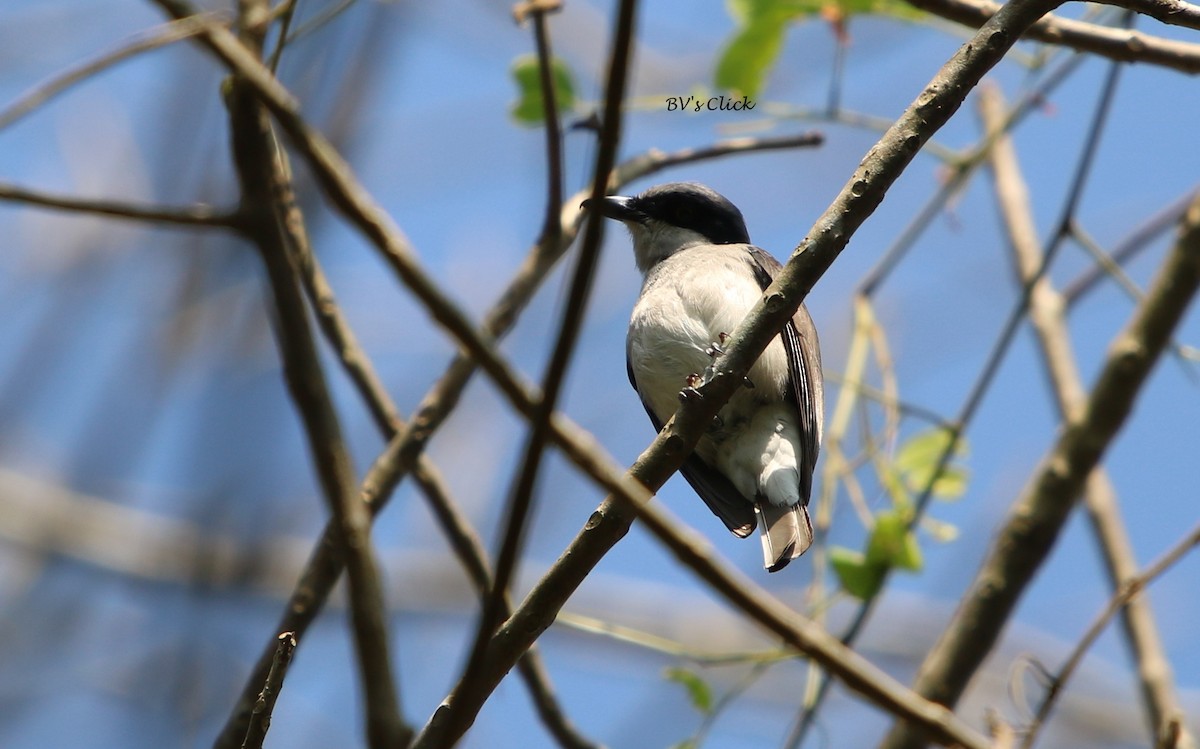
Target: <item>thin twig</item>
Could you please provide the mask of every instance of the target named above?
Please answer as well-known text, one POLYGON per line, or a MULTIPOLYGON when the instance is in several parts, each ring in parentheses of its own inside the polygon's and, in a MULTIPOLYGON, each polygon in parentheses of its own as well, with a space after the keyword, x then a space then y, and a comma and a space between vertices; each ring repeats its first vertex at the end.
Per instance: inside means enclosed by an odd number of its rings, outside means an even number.
POLYGON ((36 110, 56 96, 76 85, 136 55, 183 40, 195 35, 209 25, 221 23, 217 15, 206 13, 171 21, 136 35, 117 48, 63 71, 19 97, 7 107, 0 110, 0 131, 36 110))
POLYGON ((298 0, 287 0, 272 10, 272 22, 278 20, 278 27, 276 42, 269 59, 268 66, 272 73, 277 73, 284 49, 290 40, 288 34, 298 6, 298 0))
MULTIPOLYGON (((953 705, 1005 626, 1023 591, 1047 557, 1088 476, 1130 414, 1136 397, 1200 285, 1200 198, 1190 207, 1176 242, 1129 325, 1113 340, 1105 363, 1080 417, 1070 420, 1029 484, 1015 503, 1008 518, 957 612, 920 668, 915 685, 920 694, 947 705, 953 705)), ((883 746, 912 747, 921 745, 919 732, 897 723, 883 746)))
POLYGON ((295 649, 298 643, 293 632, 282 632, 277 639, 278 643, 268 676, 254 708, 245 738, 242 744, 242 749, 261 749, 270 725, 272 714, 295 649))
MULTIPOLYGON (((1060 419, 1069 420, 1079 418, 1087 396, 1072 349, 1065 317, 1065 304, 1046 276, 1037 282, 1031 291, 1030 319, 1040 344, 1060 419)), ((1138 669, 1152 739, 1161 734, 1167 722, 1182 713, 1148 599, 1133 599, 1123 611, 1124 631, 1138 669)), ((994 174, 997 199, 1021 283, 1032 278, 1041 262, 1030 200, 1011 140, 1004 136, 997 141, 990 162, 994 174)), ((1114 591, 1118 592, 1137 575, 1137 564, 1117 501, 1116 492, 1102 466, 1097 466, 1088 477, 1083 500, 1114 591)), ((984 128, 990 130, 1000 125, 1001 95, 995 87, 982 87, 978 98, 984 128)))
POLYGON ((1074 54, 1045 76, 1037 86, 1025 92, 1007 114, 1004 127, 995 134, 986 134, 967 154, 959 156, 950 175, 892 243, 858 285, 859 293, 870 297, 883 285, 934 219, 944 210, 947 203, 962 190, 967 182, 984 162, 995 138, 1002 132, 1008 132, 1045 101, 1056 88, 1067 80, 1086 59, 1083 55, 1074 54))
POLYGON ((899 399, 895 393, 886 393, 860 380, 849 381, 839 372, 827 372, 824 376, 825 380, 839 385, 877 403, 885 409, 892 410, 901 415, 917 418, 927 422, 932 425, 944 429, 951 428, 951 422, 943 416, 932 409, 899 399))
MULTIPOLYGON (((519 560, 524 533, 533 504, 536 484, 550 430, 550 420, 561 392, 589 297, 603 237, 603 223, 594 219, 588 223, 556 340, 542 384, 542 397, 532 418, 523 456, 505 509, 504 529, 490 592, 485 598, 470 655, 459 683, 470 690, 483 666, 483 653, 501 618, 508 613, 509 588, 519 560)), ((557 245, 561 240, 560 208, 562 201, 561 151, 559 120, 553 72, 553 54, 546 25, 546 8, 532 10, 534 23, 547 143, 548 199, 542 242, 557 245)), ((625 0, 620 13, 606 95, 606 119, 602 127, 592 194, 603 196, 615 162, 620 130, 620 105, 623 100, 633 31, 633 0, 625 0)), ((454 725, 455 715, 446 729, 446 736, 460 736, 469 725, 454 725)))
POLYGON ((645 631, 593 617, 571 612, 563 611, 558 616, 556 624, 582 632, 608 638, 621 643, 686 660, 704 666, 720 666, 750 663, 771 663, 795 658, 794 652, 781 648, 766 650, 719 652, 697 651, 680 642, 645 631))
MULTIPOLYGON (((1038 22, 1026 34, 1029 38, 1103 56, 1115 61, 1151 63, 1190 74, 1200 73, 1200 44, 1164 39, 1128 29, 1117 29, 1050 15, 1038 22)), ((1001 4, 992 0, 907 0, 914 7, 972 27, 978 27, 995 14, 1001 4)))
MULTIPOLYGON (((1079 246, 1083 248, 1096 264, 1113 279, 1118 287, 1135 303, 1140 302, 1144 295, 1136 283, 1113 258, 1113 256, 1102 248, 1097 240, 1076 221, 1072 221, 1069 228, 1069 235, 1079 246)), ((1196 370, 1191 364, 1186 346, 1173 339, 1168 344, 1170 352, 1185 370, 1189 376, 1196 377, 1196 370)))
MULTIPOLYGON (((1200 543, 1200 524, 1142 573, 1125 581, 1113 595, 1102 612, 1097 616, 1057 673, 1052 677, 1046 693, 1031 724, 1027 729, 1020 749, 1031 749, 1041 729, 1066 685, 1087 652, 1117 614, 1143 598, 1142 594, 1147 587, 1200 543)), ((1181 749, 1186 746, 1194 746, 1181 711, 1166 716, 1152 738, 1152 745, 1157 746, 1159 741, 1170 733, 1174 733, 1172 746, 1181 749)))
MULTIPOLYGON (((1123 266, 1146 248, 1161 235, 1176 226, 1199 190, 1194 187, 1148 218, 1117 243, 1110 254, 1111 260, 1119 266, 1123 266)), ((1071 307, 1102 280, 1110 275, 1103 266, 1092 266, 1072 282, 1066 285, 1062 293, 1068 306, 1071 307)))
POLYGON ((915 699, 904 686, 859 654, 843 645, 823 628, 790 609, 750 579, 718 562, 709 542, 693 532, 683 533, 683 522, 653 504, 625 506, 683 563, 730 603, 796 650, 818 661, 846 685, 886 711, 922 727, 930 739, 943 744, 986 749, 990 743, 949 711, 933 703, 915 699))
MULTIPOLYGON (((301 418, 315 467, 338 531, 336 540, 344 555, 348 571, 350 611, 360 678, 364 687, 368 743, 374 749, 390 749, 407 744, 412 734, 401 718, 397 688, 392 676, 384 598, 370 538, 370 513, 358 496, 353 468, 321 367, 290 247, 293 237, 289 232, 287 207, 295 203, 290 183, 276 154, 277 148, 265 109, 241 76, 236 75, 227 96, 234 161, 241 187, 241 211, 246 217, 246 232, 263 259, 276 307, 277 336, 287 384, 301 418)), ((269 7, 260 0, 240 0, 239 26, 247 55, 259 54, 269 7)))
MULTIPOLYGON (((999 134, 1010 130, 1039 102, 1072 74, 1084 60, 1082 55, 1074 54, 1041 80, 1038 86, 1026 92, 1007 113, 1002 129, 986 134, 962 160, 952 176, 924 206, 860 284, 860 296, 872 296, 890 276, 892 271, 949 199, 961 189, 967 180, 984 161, 999 134)), ((910 527, 915 528, 922 522, 936 483, 955 455, 960 439, 973 420, 1017 331, 1029 303, 1027 286, 1011 313, 980 374, 954 420, 944 426, 948 439, 915 503, 910 527)), ((831 686, 828 678, 818 678, 812 701, 801 706, 786 746, 792 749, 800 746, 811 729, 831 686)), ((855 643, 873 614, 878 594, 887 587, 881 583, 876 589, 876 593, 860 603, 840 641, 848 645, 855 643)), ((885 582, 891 572, 889 568, 883 572, 885 582)), ((1091 149, 1084 148, 1084 161, 1091 149)))
POLYGON ((240 216, 234 211, 220 211, 205 205, 178 207, 142 206, 126 202, 55 195, 0 182, 0 199, 52 209, 107 217, 190 227, 209 227, 233 229, 239 228, 240 216))

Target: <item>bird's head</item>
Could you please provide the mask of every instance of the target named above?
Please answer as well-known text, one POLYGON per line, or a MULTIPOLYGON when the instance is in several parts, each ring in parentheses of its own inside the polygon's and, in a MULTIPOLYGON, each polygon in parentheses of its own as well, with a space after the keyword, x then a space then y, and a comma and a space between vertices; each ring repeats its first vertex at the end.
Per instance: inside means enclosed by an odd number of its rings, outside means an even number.
POLYGON ((750 240, 741 212, 729 200, 706 186, 696 183, 679 182, 655 186, 634 197, 612 196, 599 201, 588 200, 582 205, 607 217, 622 221, 631 232, 636 263, 643 273, 665 258, 686 248, 700 244, 748 244, 750 240))

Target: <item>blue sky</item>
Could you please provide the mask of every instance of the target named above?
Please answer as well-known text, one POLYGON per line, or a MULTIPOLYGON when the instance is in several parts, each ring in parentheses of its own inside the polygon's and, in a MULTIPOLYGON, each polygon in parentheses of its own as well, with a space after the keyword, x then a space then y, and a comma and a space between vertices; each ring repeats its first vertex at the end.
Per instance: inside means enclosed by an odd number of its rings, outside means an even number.
MULTIPOLYGON (((223 584, 123 573, 74 548, 48 554, 3 535, 4 666, 0 668, 0 746, 207 745, 282 607, 281 595, 325 516, 295 416, 286 397, 263 305, 263 286, 251 248, 218 232, 198 233, 42 212, 0 201, 0 469, 223 537, 241 549, 284 539, 292 553, 223 584)), ((426 268, 477 318, 496 298, 538 234, 544 190, 542 133, 512 122, 510 63, 532 49, 532 34, 511 24, 507 5, 464 0, 424 4, 360 2, 285 54, 280 75, 407 234, 426 268)), ((824 131, 823 148, 726 159, 665 172, 628 189, 679 178, 707 182, 741 206, 755 242, 784 259, 840 188, 878 135, 852 126, 769 118, 771 106, 820 108, 825 101, 834 39, 822 21, 795 26, 754 112, 668 112, 663 99, 706 85, 732 24, 721 3, 648 2, 644 6, 622 156, 701 145, 728 134, 824 131)), ((0 133, 0 181, 59 193, 165 203, 233 204, 218 67, 193 47, 176 45, 109 70, 0 133)), ((874 301, 887 335, 903 400, 954 417, 1017 296, 987 174, 981 171, 931 224, 874 301)), ((1034 338, 1024 329, 969 431, 971 478, 966 495, 931 512, 960 531, 954 543, 924 542, 926 569, 895 577, 862 643, 866 654, 906 682, 969 583, 1002 516, 1055 436, 1056 427, 1034 338)), ((1196 81, 1181 74, 1134 64, 1124 72, 1077 218, 1107 248, 1196 185, 1200 164, 1193 123, 1200 121, 1196 81)), ((406 482, 378 525, 407 717, 422 724, 454 680, 473 617, 461 578, 420 499, 406 482)), ((1107 458, 1140 563, 1152 560, 1196 523, 1197 365, 1164 359, 1107 458)), ((682 689, 661 676, 677 659, 558 626, 543 639, 545 657, 567 711, 588 735, 613 746, 670 746, 698 725, 682 689)), ((297 171, 317 250, 353 325, 403 411, 409 413, 455 351, 364 242, 322 206, 301 164, 297 171)), ((767 646, 637 527, 599 566, 566 609, 715 649, 767 646)), ((624 328, 640 284, 624 233, 611 226, 562 407, 622 463, 631 462, 654 436, 623 371, 624 328)), ((1056 664, 1108 598, 1094 546, 1082 517, 1072 520, 962 714, 977 723, 986 704, 1012 712, 1003 687, 1010 663, 1023 652, 1056 664)), ((162 20, 150 2, 17 2, 0 12, 0 102, 8 102, 55 73, 162 20)), ((492 544, 522 426, 488 383, 477 377, 429 451, 488 543, 492 544)), ((303 642, 268 739, 282 746, 346 745, 358 740, 357 691, 340 603, 303 642)), ((842 98, 845 108, 892 119, 963 40, 945 30, 881 19, 854 19, 842 98)), ((851 294, 947 173, 939 159, 918 157, 810 296, 828 374, 843 371, 852 329, 851 294)), ((1014 134, 1042 236, 1057 221, 1108 66, 1090 59, 1014 134)), ((1111 631, 1099 642, 1056 728, 1098 746, 1132 746, 1143 740, 1124 646, 1111 631)), ((805 667, 791 662, 772 669, 715 726, 707 745, 736 748, 779 744, 804 687, 805 667)), ((555 454, 543 477, 521 587, 552 562, 601 498, 600 493, 555 454)), ((1159 624, 1185 703, 1198 710, 1197 561, 1189 557, 1152 589, 1159 624)), ((659 497, 742 571, 798 607, 813 573, 808 563, 767 578, 758 567, 758 548, 728 535, 678 477, 659 497)), ((584 101, 598 98, 611 4, 569 1, 552 23, 555 49, 573 70, 584 101)), ((463 745, 473 747, 551 747, 516 679, 507 679, 463 745)), ((1109 281, 1070 312, 1083 377, 1090 381, 1133 303, 1109 281)), ((539 378, 564 295, 559 268, 540 291, 503 348, 529 378, 539 378)), ((329 356, 325 359, 357 466, 364 471, 382 446, 365 411, 329 356)), ((821 727, 833 745, 862 745, 887 727, 883 717, 842 691, 821 727)), ((573 131, 565 139, 567 189, 584 188, 595 152, 591 135, 573 131)), ((936 138, 950 149, 969 147, 980 135, 972 99, 936 138)), ((858 548, 865 531, 843 496, 830 541, 858 548)), ((1030 70, 1010 60, 988 77, 1012 100, 1030 79, 1030 70)), ((1050 277, 1061 287, 1092 262, 1073 244, 1062 251, 1050 277)), ((1167 245, 1162 239, 1127 268, 1145 287, 1167 245)), ((735 685, 742 670, 705 670, 719 690, 735 685)), ((1176 336, 1185 345, 1200 340, 1195 311, 1176 336)), ((1195 37, 1150 21, 1138 28, 1173 38, 1195 37)), ((853 607, 839 600, 829 614, 835 628, 853 607)), ((322 4, 302 0, 301 16, 318 16, 322 4)), ((924 426, 906 419, 902 436, 924 426)))

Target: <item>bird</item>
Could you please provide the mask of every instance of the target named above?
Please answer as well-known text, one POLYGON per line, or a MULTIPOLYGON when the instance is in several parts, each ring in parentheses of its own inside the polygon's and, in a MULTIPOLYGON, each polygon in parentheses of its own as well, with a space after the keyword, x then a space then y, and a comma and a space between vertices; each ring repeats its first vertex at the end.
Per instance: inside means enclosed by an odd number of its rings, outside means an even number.
MULTIPOLYGON (((656 431, 676 412, 680 399, 711 376, 713 362, 728 336, 751 310, 783 267, 773 256, 751 243, 742 213, 730 200, 706 186, 692 181, 656 185, 635 196, 612 196, 584 202, 584 208, 624 223, 631 235, 635 263, 644 276, 640 295, 633 308, 626 340, 627 373, 656 431)), ((759 527, 764 569, 774 573, 805 552, 814 540, 808 506, 823 429, 823 381, 817 331, 806 307, 802 305, 747 373, 747 378, 713 420, 682 467, 681 473, 711 510, 737 538, 746 538, 759 527)))

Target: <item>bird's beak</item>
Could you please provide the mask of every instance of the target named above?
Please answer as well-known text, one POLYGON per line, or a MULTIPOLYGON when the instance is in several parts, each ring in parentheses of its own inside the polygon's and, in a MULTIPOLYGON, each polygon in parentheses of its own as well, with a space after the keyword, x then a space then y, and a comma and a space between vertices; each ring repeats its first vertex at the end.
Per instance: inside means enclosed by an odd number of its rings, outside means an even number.
POLYGON ((600 200, 586 199, 580 206, 586 210, 593 211, 606 217, 628 222, 640 222, 644 219, 640 211, 633 207, 633 198, 622 196, 609 196, 600 200))

